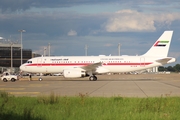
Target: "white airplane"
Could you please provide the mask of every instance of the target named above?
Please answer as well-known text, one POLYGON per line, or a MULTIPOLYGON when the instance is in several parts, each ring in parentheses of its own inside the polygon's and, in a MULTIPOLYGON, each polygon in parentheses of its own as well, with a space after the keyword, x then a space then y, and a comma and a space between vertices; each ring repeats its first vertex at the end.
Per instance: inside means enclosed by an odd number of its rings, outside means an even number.
MULTIPOLYGON (((29 60, 25 63, 20 66, 21 71, 23 71, 33 73, 60 73, 62 72, 64 77, 67 78, 78 78, 82 77, 89 76, 89 80, 94 81, 98 80, 97 79, 96 74, 107 73, 113 73, 128 72, 142 70, 150 68, 164 65, 170 63, 175 62, 176 59, 172 57, 167 57, 170 45, 173 32, 174 31, 164 31, 164 32, 161 36, 153 45, 144 55, 136 56, 61 56, 39 57, 33 58, 29 60)), ((42 80, 41 76, 38 80, 42 80)))

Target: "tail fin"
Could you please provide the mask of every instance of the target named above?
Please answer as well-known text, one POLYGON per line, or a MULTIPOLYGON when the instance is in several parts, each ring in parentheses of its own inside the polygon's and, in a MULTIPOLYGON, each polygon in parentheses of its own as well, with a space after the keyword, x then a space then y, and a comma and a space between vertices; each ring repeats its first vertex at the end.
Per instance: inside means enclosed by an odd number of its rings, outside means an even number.
POLYGON ((142 56, 148 56, 167 57, 171 41, 173 33, 173 31, 164 31, 164 32, 161 36, 154 44, 149 50, 150 51, 148 51, 142 56))

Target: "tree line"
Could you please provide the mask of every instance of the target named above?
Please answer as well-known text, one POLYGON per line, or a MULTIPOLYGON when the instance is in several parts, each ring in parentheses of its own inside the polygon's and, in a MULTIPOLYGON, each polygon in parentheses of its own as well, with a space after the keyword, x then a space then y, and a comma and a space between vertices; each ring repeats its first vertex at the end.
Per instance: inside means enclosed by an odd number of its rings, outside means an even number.
POLYGON ((180 72, 180 64, 176 64, 175 66, 167 66, 169 67, 160 66, 158 69, 159 72, 165 71, 176 72, 180 72))

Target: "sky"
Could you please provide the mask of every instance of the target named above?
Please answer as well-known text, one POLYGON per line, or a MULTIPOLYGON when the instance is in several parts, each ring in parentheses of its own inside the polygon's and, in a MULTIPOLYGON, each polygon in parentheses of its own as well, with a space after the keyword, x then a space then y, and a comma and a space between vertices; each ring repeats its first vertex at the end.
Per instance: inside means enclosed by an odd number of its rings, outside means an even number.
POLYGON ((145 53, 149 49, 165 30, 173 30, 174 32, 170 48, 169 55, 171 57, 175 57, 177 60, 175 64, 180 64, 180 33, 179 35, 180 27, 180 4, 179 0, 150 0, 99 0, 0 0, 0 37, 12 41, 20 42, 20 32, 17 30, 23 30, 27 31, 22 34, 23 38, 22 42, 24 49, 32 49, 33 52, 40 54, 44 54, 44 49, 46 49, 46 54, 48 54, 48 46, 50 45, 51 55, 60 56, 81 56, 85 55, 85 47, 87 44, 87 54, 91 56, 94 55, 118 55, 118 44, 120 44, 120 55, 140 55, 145 53))

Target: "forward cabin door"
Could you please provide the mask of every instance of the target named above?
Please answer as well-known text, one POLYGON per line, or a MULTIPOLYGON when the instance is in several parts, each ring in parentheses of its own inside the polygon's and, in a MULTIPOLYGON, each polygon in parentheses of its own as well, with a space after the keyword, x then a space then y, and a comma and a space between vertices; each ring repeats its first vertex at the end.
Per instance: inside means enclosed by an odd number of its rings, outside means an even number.
POLYGON ((37 67, 42 67, 42 58, 38 58, 37 61, 37 67))

